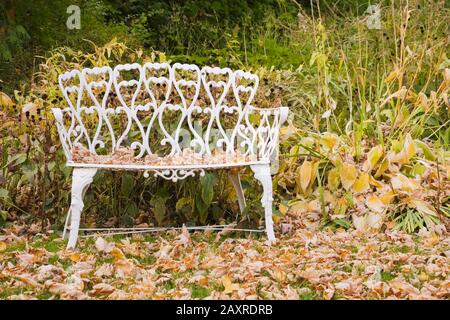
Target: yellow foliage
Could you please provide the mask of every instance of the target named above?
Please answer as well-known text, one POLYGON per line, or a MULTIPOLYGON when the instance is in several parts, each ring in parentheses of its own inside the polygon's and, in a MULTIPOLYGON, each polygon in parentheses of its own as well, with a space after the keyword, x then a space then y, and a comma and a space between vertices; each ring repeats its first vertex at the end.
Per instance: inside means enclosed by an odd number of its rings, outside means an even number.
POLYGON ((331 150, 336 147, 339 142, 340 141, 338 136, 336 134, 327 132, 321 135, 321 144, 330 150, 331 150))
POLYGON ((358 177, 358 178, 353 185, 353 191, 358 193, 361 192, 367 191, 369 188, 369 174, 365 172, 358 177))
POLYGON ((363 170, 368 172, 372 170, 381 158, 384 152, 383 147, 380 145, 373 147, 369 152, 367 156, 367 158, 363 166, 363 170))
POLYGON ((380 195, 380 199, 383 203, 383 204, 387 205, 391 203, 395 197, 396 195, 393 191, 389 191, 385 193, 380 195))
POLYGON ((339 170, 336 168, 332 168, 328 173, 328 185, 331 191, 332 190, 336 190, 338 187, 340 182, 339 175, 339 170))
POLYGON ((422 200, 413 197, 409 197, 404 200, 404 201, 409 207, 414 208, 421 213, 425 215, 437 216, 435 209, 428 203, 422 200))
POLYGON ((412 179, 411 179, 400 173, 398 173, 391 178, 391 184, 394 190, 399 190, 409 192, 411 192, 420 188, 420 184, 412 179))
POLYGON ((386 158, 385 158, 380 165, 377 171, 376 172, 374 177, 377 178, 383 175, 388 168, 389 166, 389 160, 386 158))
POLYGON ((301 166, 300 169, 300 186, 302 191, 305 192, 311 180, 312 170, 313 167, 310 161, 305 160, 301 166))
POLYGON ((10 97, 3 92, 0 91, 0 107, 4 107, 7 108, 12 107, 14 104, 10 97))
POLYGON ((405 138, 404 145, 403 143, 403 148, 399 153, 395 153, 391 152, 388 157, 390 162, 395 163, 403 164, 407 164, 416 153, 416 147, 414 142, 410 134, 408 133, 405 138))
POLYGON ((369 184, 378 188, 382 187, 383 185, 380 181, 376 180, 372 175, 369 175, 369 184))
POLYGON ((366 204, 369 209, 377 213, 382 213, 384 210, 385 205, 382 201, 377 195, 373 194, 367 198, 366 204))
POLYGON ((355 166, 351 164, 348 164, 344 163, 340 169, 340 174, 341 182, 343 186, 346 190, 349 190, 352 186, 356 180, 358 173, 358 172, 355 166))

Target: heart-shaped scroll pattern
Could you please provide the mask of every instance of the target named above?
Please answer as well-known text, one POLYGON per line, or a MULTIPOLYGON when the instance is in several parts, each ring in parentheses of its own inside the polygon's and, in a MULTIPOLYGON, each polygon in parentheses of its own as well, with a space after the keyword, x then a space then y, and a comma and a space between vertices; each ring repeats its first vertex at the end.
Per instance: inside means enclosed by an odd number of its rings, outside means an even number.
POLYGON ((131 130, 136 140, 131 143, 130 147, 135 150, 139 149, 136 158, 142 157, 146 152, 150 152, 150 149, 144 144, 145 138, 145 130, 137 114, 139 110, 144 110, 147 108, 140 103, 142 92, 143 94, 144 82, 142 68, 138 63, 131 64, 119 65, 114 68, 114 75, 113 79, 114 87, 120 106, 115 109, 115 114, 125 113, 127 117, 127 123, 125 128, 117 140, 116 148, 119 148, 122 144, 125 138, 128 138, 131 130), (124 76, 128 74, 131 79, 128 79, 124 76))
POLYGON ((231 69, 227 68, 211 67, 206 66, 202 68, 201 73, 203 86, 207 97, 209 101, 209 107, 204 108, 204 112, 210 114, 210 118, 204 135, 204 139, 206 148, 206 154, 211 155, 211 149, 217 147, 228 151, 233 149, 232 144, 233 144, 226 132, 221 122, 221 116, 225 113, 231 113, 234 111, 238 111, 235 106, 231 106, 227 105, 226 98, 231 90, 231 87, 234 80, 234 75, 231 69), (215 145, 211 146, 212 139, 211 134, 213 128, 218 130, 219 136, 215 141, 215 145))
POLYGON ((78 143, 85 144, 90 147, 91 145, 91 140, 81 117, 81 107, 83 96, 83 90, 84 84, 81 72, 77 70, 72 70, 72 71, 61 74, 58 78, 59 87, 68 105, 69 108, 62 110, 66 112, 61 113, 62 123, 66 123, 65 118, 63 118, 63 114, 69 114, 68 124, 65 128, 67 147, 71 149, 73 145, 78 143))
MULTIPOLYGON (((262 158, 266 158, 264 153, 272 149, 272 146, 277 142, 273 139, 277 133, 272 131, 277 130, 278 132, 276 124, 272 126, 272 112, 263 110, 259 112, 260 116, 260 120, 257 131, 257 149, 261 153, 257 155, 262 158)), ((280 118, 276 116, 274 118, 276 122, 280 118)), ((271 153, 266 156, 270 156, 271 153)))
POLYGON ((244 150, 243 154, 247 156, 256 155, 256 149, 255 145, 257 137, 257 133, 251 123, 249 118, 251 103, 256 93, 259 83, 259 77, 254 74, 240 70, 234 72, 233 91, 237 106, 242 115, 233 130, 232 137, 233 141, 239 137, 240 143, 240 147, 244 150))
POLYGON ((161 139, 157 139, 163 146, 169 144, 170 148, 170 153, 174 153, 177 148, 177 145, 174 138, 169 133, 164 122, 164 114, 166 109, 174 110, 171 95, 173 88, 173 73, 170 64, 166 63, 146 63, 143 67, 143 74, 145 89, 150 97, 150 101, 149 105, 152 109, 146 132, 144 144, 149 148, 150 152, 156 153, 151 146, 150 140, 152 136, 159 136, 154 124, 156 120, 163 136, 161 139))
POLYGON ((95 67, 93 68, 85 68, 82 72, 82 79, 84 83, 84 87, 90 99, 86 106, 82 106, 79 111, 88 114, 96 113, 97 115, 95 132, 91 140, 90 151, 95 154, 98 147, 105 148, 107 140, 102 130, 105 125, 110 138, 110 151, 115 150, 116 143, 116 139, 114 131, 107 114, 115 112, 113 109, 107 109, 107 102, 113 83, 113 70, 109 67, 95 67))
POLYGON ((171 155, 177 154, 182 152, 179 142, 180 138, 181 130, 186 121, 187 125, 187 129, 193 137, 191 141, 190 146, 196 150, 196 155, 203 155, 206 149, 205 142, 200 134, 194 129, 192 116, 194 112, 201 113, 202 109, 196 104, 200 93, 201 85, 201 81, 200 70, 198 66, 191 64, 184 64, 176 63, 172 66, 173 74, 173 85, 181 100, 181 118, 175 131, 174 137, 177 147, 175 151, 171 155))
POLYGON ((190 64, 146 63, 142 65, 133 63, 117 66, 113 69, 106 67, 87 68, 80 72, 76 70, 64 73, 59 78, 59 85, 68 105, 65 109, 53 111, 59 127, 65 127, 59 131, 63 138, 66 154, 71 155, 71 150, 78 142, 88 148, 91 153, 96 154, 100 148, 106 148, 102 152, 108 154, 118 151, 116 155, 129 154, 127 150, 117 150, 122 147, 130 147, 136 158, 148 157, 139 163, 153 162, 156 156, 167 156, 170 161, 176 155, 193 155, 194 161, 204 161, 205 157, 216 156, 216 151, 221 158, 224 151, 231 161, 238 159, 265 159, 272 153, 277 143, 277 131, 282 117, 280 111, 273 109, 264 110, 255 108, 251 105, 256 93, 259 81, 258 76, 239 70, 234 72, 228 68, 204 67, 200 70, 198 66, 190 64), (180 138, 190 142, 186 149, 180 138), (258 117, 253 118, 252 113, 257 113, 258 117), (259 119, 259 123, 254 123, 255 118, 259 119), (68 119, 64 120, 64 115, 69 115, 68 119))

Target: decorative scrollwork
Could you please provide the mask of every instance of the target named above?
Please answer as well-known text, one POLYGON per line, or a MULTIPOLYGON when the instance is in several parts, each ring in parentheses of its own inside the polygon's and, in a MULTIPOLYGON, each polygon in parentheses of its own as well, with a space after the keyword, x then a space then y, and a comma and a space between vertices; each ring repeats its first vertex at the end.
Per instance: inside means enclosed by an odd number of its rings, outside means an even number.
MULTIPOLYGON (((113 67, 96 67, 70 71, 59 76, 59 85, 67 102, 67 107, 53 109, 54 114, 64 151, 70 164, 72 160, 74 146, 81 144, 95 156, 101 147, 102 154, 112 154, 124 146, 133 150, 136 161, 151 157, 163 150, 168 157, 183 156, 187 148, 195 154, 195 159, 211 157, 215 150, 226 153, 226 159, 232 159, 237 153, 255 162, 268 162, 277 145, 280 126, 287 118, 287 108, 260 109, 253 107, 252 103, 258 87, 259 79, 257 75, 240 70, 234 71, 228 68, 208 67, 203 68, 190 64, 147 63, 143 65, 133 63, 113 67), (182 145, 181 140, 187 132, 190 137, 189 143, 182 145), (253 113, 259 113, 259 123, 254 123, 253 113)), ((193 174, 192 170, 185 171, 172 169, 167 172, 162 170, 157 175, 170 180, 177 180, 193 174)))
MULTIPOLYGON (((178 180, 182 180, 188 177, 194 177, 197 171, 198 173, 199 171, 199 176, 203 176, 206 174, 205 173, 204 169, 164 169, 160 170, 155 170, 154 172, 154 176, 158 178, 158 176, 170 181, 177 182, 178 180)), ((144 177, 149 177, 149 175, 148 171, 144 171, 144 177)))

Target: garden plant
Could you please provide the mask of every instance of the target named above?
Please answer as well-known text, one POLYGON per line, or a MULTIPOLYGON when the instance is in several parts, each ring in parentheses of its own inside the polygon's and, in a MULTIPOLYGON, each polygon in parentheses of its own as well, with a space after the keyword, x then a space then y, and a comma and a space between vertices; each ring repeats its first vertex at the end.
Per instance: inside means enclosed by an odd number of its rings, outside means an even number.
POLYGON ((450 29, 450 6, 448 1, 403 0, 399 1, 245 0, 230 1, 92 0, 30 1, 10 0, 0 2, 0 299, 328 299, 448 299, 450 295, 450 29), (81 225, 87 228, 159 228, 163 231, 139 234, 101 236, 94 234, 80 239, 76 249, 66 250, 67 241, 61 238, 70 199, 72 168, 67 164, 51 108, 67 106, 58 83, 58 76, 70 70, 128 64, 193 64, 247 71, 260 78, 253 106, 262 109, 287 107, 290 114, 280 131, 277 161, 272 162, 273 218, 277 243, 270 243, 263 234, 226 230, 188 231, 195 226, 233 224, 235 229, 264 229, 264 210, 261 206, 262 187, 247 167, 238 171, 247 203, 241 211, 235 189, 225 170, 209 171, 203 175, 174 182, 140 172, 98 171, 85 197, 81 225), (67 10, 72 5, 79 9, 80 21, 76 26, 77 11, 67 10))

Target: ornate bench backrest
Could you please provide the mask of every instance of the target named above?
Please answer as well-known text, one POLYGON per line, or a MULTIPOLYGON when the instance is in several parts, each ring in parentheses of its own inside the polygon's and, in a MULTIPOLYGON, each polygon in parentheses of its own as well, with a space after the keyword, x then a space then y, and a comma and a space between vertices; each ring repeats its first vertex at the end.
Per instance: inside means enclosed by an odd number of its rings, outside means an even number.
POLYGON ((69 161, 72 159, 72 149, 78 145, 84 146, 92 154, 111 154, 124 147, 133 149, 135 158, 150 156, 171 156, 183 154, 188 150, 196 157, 206 157, 218 152, 229 155, 238 153, 248 159, 268 159, 278 144, 278 133, 280 124, 284 121, 287 115, 287 109, 258 109, 251 106, 260 82, 257 75, 239 70, 234 72, 228 68, 204 67, 189 64, 147 63, 142 65, 134 64, 117 65, 114 69, 107 67, 86 68, 81 71, 75 70, 59 75, 59 86, 67 102, 67 107, 53 109, 64 150, 69 161))

